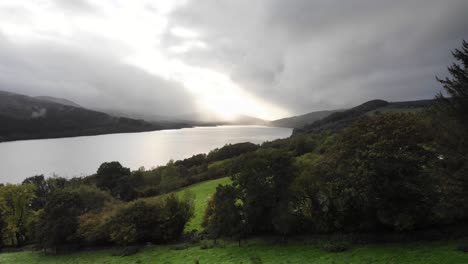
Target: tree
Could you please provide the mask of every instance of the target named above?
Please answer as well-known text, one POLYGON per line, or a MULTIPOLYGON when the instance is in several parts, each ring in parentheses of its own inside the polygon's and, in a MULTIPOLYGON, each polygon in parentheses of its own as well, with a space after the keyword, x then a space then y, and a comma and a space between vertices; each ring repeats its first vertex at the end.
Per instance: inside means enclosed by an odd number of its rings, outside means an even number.
MULTIPOLYGON (((3 237, 4 231, 6 224, 3 213, 3 210, 0 210, 0 251, 3 246, 3 242, 4 236, 3 237)), ((1 185, 0 187, 1 189, 1 185)))
POLYGON ((194 203, 195 195, 190 192, 185 192, 183 197, 179 198, 174 193, 165 198, 163 202, 163 212, 162 212, 164 221, 162 225, 163 241, 173 241, 180 237, 187 223, 194 215, 194 203))
POLYGON ((235 237, 240 240, 242 237, 242 229, 243 225, 242 216, 242 208, 239 202, 239 190, 231 185, 219 185, 216 189, 214 196, 209 200, 207 208, 204 215, 203 226, 207 232, 211 234, 215 239, 215 240, 222 236, 231 237, 235 237))
POLYGON ((33 185, 15 185, 7 184, 6 186, 0 187, 0 207, 6 227, 4 230, 6 239, 10 241, 12 245, 21 246, 28 240, 27 231, 29 222, 33 216, 31 207, 30 205, 34 198, 34 191, 35 189, 33 185))
POLYGON ((461 64, 454 63, 448 68, 451 78, 446 77, 445 79, 436 78, 442 85, 449 97, 447 99, 441 92, 437 97, 438 101, 444 109, 446 111, 452 116, 458 120, 463 127, 468 128, 468 56, 468 42, 463 41, 461 49, 456 49, 452 53, 453 57, 461 64))
POLYGON ((28 184, 36 186, 35 187, 35 197, 32 202, 31 207, 34 210, 38 210, 44 208, 45 205, 47 201, 47 198, 50 192, 50 188, 47 181, 45 179, 43 175, 37 175, 25 179, 22 183, 24 185, 28 184))
POLYGON ((173 190, 182 186, 182 180, 183 180, 178 166, 176 166, 172 160, 167 163, 167 165, 161 168, 161 175, 160 190, 163 192, 168 192, 173 190))
POLYGON ((74 193, 78 195, 81 201, 82 209, 83 213, 94 212, 98 212, 102 209, 109 204, 116 203, 116 200, 107 192, 103 191, 92 185, 80 185, 75 187, 70 187, 64 190, 74 193))
MULTIPOLYGON (((134 243, 143 243, 147 242, 160 243, 172 241, 178 239, 182 233, 186 224, 193 215, 194 209, 194 204, 193 197, 189 195, 179 198, 174 195, 170 195, 163 199, 149 201, 139 200, 134 201, 118 208, 108 217, 108 221, 102 225, 109 235, 110 241, 120 245, 128 245, 134 243)), ((100 223, 92 219, 83 220, 100 223)), ((87 227, 88 232, 93 230, 87 227)))
POLYGON ((281 150, 267 149, 261 149, 257 151, 245 154, 236 161, 236 165, 234 169, 233 184, 239 190, 239 196, 242 206, 242 211, 245 222, 245 232, 248 234, 257 234, 276 231, 273 221, 277 212, 279 206, 289 200, 289 187, 293 180, 296 174, 292 165, 292 158, 289 153, 281 150))
POLYGON ((55 252, 61 248, 79 241, 78 231, 79 223, 79 217, 83 211, 83 203, 78 194, 74 192, 66 191, 57 191, 52 193, 39 217, 40 218, 36 231, 38 238, 37 238, 39 246, 46 250, 49 249, 54 249, 55 252))
POLYGON ((110 192, 112 196, 122 200, 127 201, 132 199, 134 195, 134 191, 130 183, 130 178, 131 174, 130 169, 122 166, 119 162, 114 161, 112 162, 106 162, 102 164, 98 169, 96 176, 96 186, 102 190, 105 190, 110 192))
POLYGON ((448 97, 446 97, 441 93, 436 97, 438 102, 433 113, 433 119, 432 130, 435 135, 435 147, 439 155, 439 158, 433 167, 433 172, 439 179, 443 196, 437 208, 439 216, 446 221, 455 221, 464 218, 468 218, 468 43, 464 40, 460 49, 455 49, 452 54, 457 62, 453 63, 448 69, 451 76, 444 79, 436 78, 442 85, 448 97))

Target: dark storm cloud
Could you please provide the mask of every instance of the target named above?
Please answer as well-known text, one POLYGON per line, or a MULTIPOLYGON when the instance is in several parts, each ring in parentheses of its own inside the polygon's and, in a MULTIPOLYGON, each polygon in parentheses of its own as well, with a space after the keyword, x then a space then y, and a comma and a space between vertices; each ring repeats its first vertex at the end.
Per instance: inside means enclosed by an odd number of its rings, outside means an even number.
MULTIPOLYGON (((430 98, 439 90, 439 85, 435 80, 434 75, 444 75, 446 66, 452 61, 450 51, 459 46, 463 38, 468 39, 468 1, 463 0, 395 1, 338 1, 284 0, 258 1, 203 0, 191 2, 171 14, 171 25, 186 27, 200 33, 200 39, 209 45, 209 49, 203 50, 195 49, 185 53, 175 55, 192 64, 214 68, 227 73, 246 90, 297 113, 328 108, 349 107, 370 99, 403 100, 430 98)), ((167 46, 178 42, 176 38, 167 37, 167 46)))
MULTIPOLYGON (((37 43, 33 45, 23 44, 14 44, 0 33, 0 90, 5 90, 32 95, 44 95, 61 97, 73 100, 82 105, 100 109, 111 109, 156 116, 161 115, 173 115, 183 112, 193 111, 193 98, 185 92, 183 88, 176 83, 161 79, 132 66, 123 63, 116 59, 111 47, 100 47, 87 48, 51 42, 37 43)), ((106 43, 101 40, 100 45, 106 43)))

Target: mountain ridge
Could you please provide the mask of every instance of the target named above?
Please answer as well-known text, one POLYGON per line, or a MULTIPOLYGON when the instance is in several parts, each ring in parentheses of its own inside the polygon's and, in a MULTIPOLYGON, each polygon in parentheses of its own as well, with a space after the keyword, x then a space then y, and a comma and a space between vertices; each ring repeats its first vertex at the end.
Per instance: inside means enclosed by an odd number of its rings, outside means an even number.
POLYGON ((114 117, 102 112, 51 101, 25 95, 4 91, 0 91, 0 142, 5 141, 9 141, 31 139, 54 138, 117 133, 140 132, 167 129, 174 129, 178 128, 191 127, 191 124, 177 123, 157 123, 123 117, 114 117))

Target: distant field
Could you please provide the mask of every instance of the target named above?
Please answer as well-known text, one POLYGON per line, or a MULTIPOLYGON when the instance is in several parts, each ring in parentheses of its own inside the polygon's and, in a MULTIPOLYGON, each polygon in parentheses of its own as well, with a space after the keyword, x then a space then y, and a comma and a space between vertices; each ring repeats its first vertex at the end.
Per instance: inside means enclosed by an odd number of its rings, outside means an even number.
POLYGON ((234 243, 227 243, 224 248, 214 248, 202 250, 199 245, 193 245, 186 249, 176 250, 170 246, 149 246, 136 255, 124 257, 112 256, 110 251, 88 251, 75 254, 56 256, 46 256, 40 253, 26 252, 0 254, 0 264, 20 264, 24 263, 33 264, 53 264, 57 263, 72 264, 110 264, 139 263, 143 264, 160 263, 198 263, 202 264, 235 263, 290 263, 343 264, 348 263, 367 264, 468 264, 468 254, 456 250, 457 242, 443 242, 377 245, 363 246, 354 246, 348 251, 341 253, 329 253, 322 250, 319 246, 308 243, 300 242, 290 243, 286 245, 277 245, 259 240, 251 240, 239 247, 234 243))

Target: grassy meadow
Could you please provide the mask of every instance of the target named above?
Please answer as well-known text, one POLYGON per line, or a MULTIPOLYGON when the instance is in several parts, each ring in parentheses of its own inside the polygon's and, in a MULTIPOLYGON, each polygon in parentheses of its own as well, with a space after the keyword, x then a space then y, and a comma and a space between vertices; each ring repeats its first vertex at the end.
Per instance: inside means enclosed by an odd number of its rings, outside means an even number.
MULTIPOLYGON (((189 191, 195 195, 195 209, 194 216, 189 222, 185 228, 185 232, 189 232, 195 229, 199 231, 202 230, 202 224, 204 213, 207 205, 208 199, 215 193, 217 185, 223 184, 227 184, 231 183, 231 179, 228 177, 207 181, 199 183, 183 188, 173 192, 177 195, 183 195, 184 192, 189 191)), ((157 197, 147 198, 148 199, 159 199, 158 195, 157 197)), ((162 196, 168 195, 167 193, 162 196)))
POLYGON ((297 242, 291 242, 285 245, 278 245, 257 239, 247 241, 240 247, 235 242, 221 243, 225 246, 202 249, 200 245, 193 245, 183 249, 173 246, 148 246, 135 255, 123 257, 113 256, 110 250, 86 251, 74 254, 54 256, 34 252, 5 253, 0 255, 0 263, 5 264, 15 263, 42 264, 53 264, 57 263, 72 264, 87 264, 98 263, 102 264, 145 263, 199 263, 203 264, 238 263, 299 263, 336 264, 360 263, 367 264, 464 264, 468 263, 468 254, 456 250, 458 242, 436 242, 401 244, 369 245, 352 246, 350 250, 339 253, 325 252, 317 243, 297 242))

